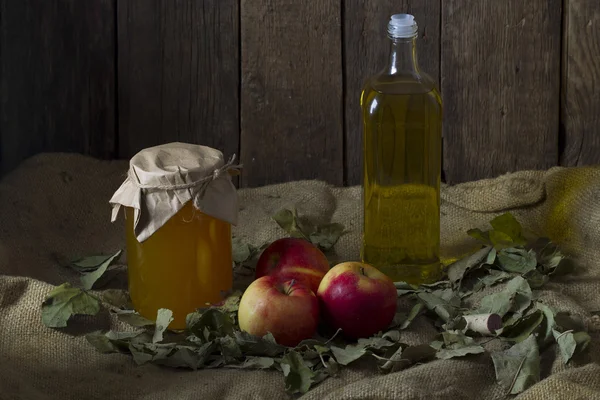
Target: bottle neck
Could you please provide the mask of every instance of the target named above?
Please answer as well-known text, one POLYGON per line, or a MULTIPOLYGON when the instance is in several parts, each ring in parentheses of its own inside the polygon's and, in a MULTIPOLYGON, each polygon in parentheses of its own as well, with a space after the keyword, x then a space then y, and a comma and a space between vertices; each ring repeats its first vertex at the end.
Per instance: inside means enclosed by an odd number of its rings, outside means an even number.
POLYGON ((386 73, 390 75, 401 74, 405 74, 420 75, 420 71, 418 63, 416 41, 416 37, 411 38, 395 38, 391 39, 391 49, 387 68, 386 69, 386 73))

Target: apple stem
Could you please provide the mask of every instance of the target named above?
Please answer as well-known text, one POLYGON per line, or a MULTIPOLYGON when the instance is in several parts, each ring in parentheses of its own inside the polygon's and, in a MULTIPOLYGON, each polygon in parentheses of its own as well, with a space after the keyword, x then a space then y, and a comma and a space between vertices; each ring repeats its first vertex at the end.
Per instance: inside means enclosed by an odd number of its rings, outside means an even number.
POLYGON ((294 279, 293 278, 290 282, 290 284, 286 292, 287 295, 290 295, 291 291, 292 293, 293 288, 294 284, 295 286, 296 280, 294 279))

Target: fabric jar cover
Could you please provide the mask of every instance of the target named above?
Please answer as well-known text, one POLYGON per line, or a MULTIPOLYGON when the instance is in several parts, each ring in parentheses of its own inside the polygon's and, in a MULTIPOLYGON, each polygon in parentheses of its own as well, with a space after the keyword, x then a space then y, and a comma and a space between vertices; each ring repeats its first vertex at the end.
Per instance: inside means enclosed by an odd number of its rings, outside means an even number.
POLYGON ((126 179, 113 195, 109 202, 112 206, 112 222, 116 221, 121 206, 133 207, 134 211, 134 232, 138 241, 143 242, 159 229, 188 202, 192 201, 197 210, 216 218, 237 226, 238 214, 238 200, 237 191, 230 176, 242 166, 234 164, 235 155, 226 163, 222 152, 209 147, 186 143, 174 142, 144 149, 132 157, 126 179))

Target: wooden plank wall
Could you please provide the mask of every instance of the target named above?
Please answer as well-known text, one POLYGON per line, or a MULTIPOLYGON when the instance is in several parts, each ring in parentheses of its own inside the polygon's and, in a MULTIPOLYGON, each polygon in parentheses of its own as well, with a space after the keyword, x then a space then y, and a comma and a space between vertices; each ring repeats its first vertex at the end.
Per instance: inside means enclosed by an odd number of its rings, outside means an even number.
POLYGON ((413 12, 419 23, 419 58, 422 68, 439 81, 444 103, 444 176, 449 183, 485 178, 520 169, 600 164, 600 3, 596 0, 316 0, 311 2, 255 0, 0 0, 0 174, 9 171, 25 158, 42 151, 72 151, 103 158, 127 158, 144 147, 175 140, 200 143, 219 148, 229 155, 236 153, 245 165, 241 186, 255 186, 299 179, 322 179, 337 185, 361 183, 361 125, 358 100, 365 79, 382 68, 389 50, 385 30, 390 13, 413 12))

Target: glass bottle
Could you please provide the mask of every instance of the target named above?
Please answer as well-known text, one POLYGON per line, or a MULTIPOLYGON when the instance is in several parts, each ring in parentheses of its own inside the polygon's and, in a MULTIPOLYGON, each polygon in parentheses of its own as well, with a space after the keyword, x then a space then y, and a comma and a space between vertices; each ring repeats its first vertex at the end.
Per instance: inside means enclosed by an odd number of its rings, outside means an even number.
POLYGON ((364 198, 363 211, 364 221, 361 254, 362 261, 378 268, 393 280, 417 284, 434 282, 440 279, 442 271, 439 257, 440 239, 440 196, 442 117, 442 101, 434 81, 419 68, 417 54, 417 25, 412 14, 396 14, 391 17, 388 26, 388 36, 391 41, 391 51, 385 70, 367 80, 360 99, 363 124, 363 149, 364 163, 363 180, 364 198))

